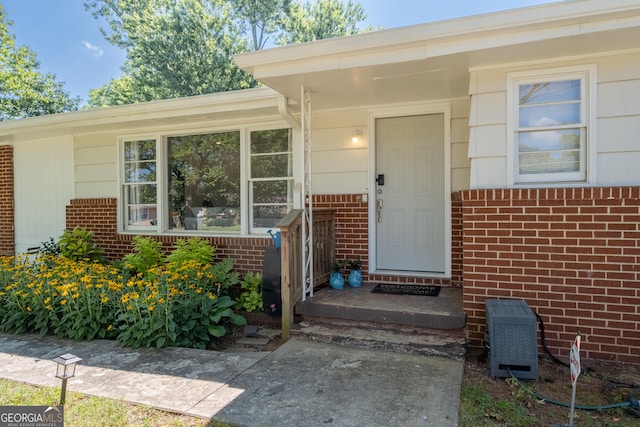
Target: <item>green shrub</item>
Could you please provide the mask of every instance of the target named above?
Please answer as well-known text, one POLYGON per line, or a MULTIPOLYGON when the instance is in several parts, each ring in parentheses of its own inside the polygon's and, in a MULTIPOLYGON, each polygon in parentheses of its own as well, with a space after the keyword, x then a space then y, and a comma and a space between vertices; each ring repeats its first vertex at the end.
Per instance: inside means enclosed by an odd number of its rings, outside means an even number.
POLYGON ((236 307, 244 310, 248 312, 252 312, 263 308, 262 286, 262 278, 261 274, 250 273, 245 276, 243 281, 240 283, 242 291, 241 292, 236 307))
POLYGON ((79 340, 90 340, 98 337, 116 339, 125 346, 136 347, 142 346, 151 347, 179 346, 204 348, 211 343, 212 338, 224 336, 232 325, 246 325, 246 320, 231 309, 236 303, 227 293, 228 289, 238 283, 238 274, 233 271, 233 262, 229 259, 213 264, 202 264, 196 259, 168 263, 149 268, 146 274, 139 273, 125 278, 118 269, 97 262, 77 261, 64 257, 52 257, 46 256, 31 263, 9 257, 0 257, 0 331, 14 333, 31 332, 50 333, 79 340))
MULTIPOLYGON (((237 278, 237 274, 229 274, 222 277, 215 272, 225 272, 230 262, 201 266, 195 259, 181 262, 172 262, 160 267, 150 269, 144 278, 139 275, 128 280, 122 293, 117 318, 118 327, 120 331, 117 338, 123 345, 133 347, 145 346, 152 347, 178 346, 200 348, 205 348, 211 337, 220 337, 228 333, 228 323, 239 325, 246 324, 246 320, 229 308, 236 304, 229 296, 218 294, 224 282, 237 278)), ((223 285, 230 286, 230 282, 223 285)))
POLYGON ((62 256, 74 261, 85 260, 102 260, 102 250, 93 242, 94 233, 83 228, 76 227, 72 230, 65 230, 58 243, 62 256))
POLYGON ((162 264, 163 260, 163 256, 161 252, 161 243, 150 237, 134 236, 134 252, 125 256, 123 260, 124 261, 124 265, 131 273, 141 273, 145 274, 151 268, 162 264))
POLYGON ((186 240, 182 239, 177 240, 175 248, 166 258, 166 262, 171 263, 180 263, 192 260, 198 261, 197 262, 202 265, 211 263, 215 254, 215 250, 210 242, 199 237, 194 237, 186 240))

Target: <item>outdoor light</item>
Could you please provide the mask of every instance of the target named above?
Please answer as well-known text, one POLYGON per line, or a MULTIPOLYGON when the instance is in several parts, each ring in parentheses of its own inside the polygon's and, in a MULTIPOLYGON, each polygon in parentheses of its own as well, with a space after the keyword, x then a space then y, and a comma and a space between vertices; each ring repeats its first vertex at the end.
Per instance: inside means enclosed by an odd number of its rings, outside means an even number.
POLYGON ((52 360, 57 363, 56 377, 62 379, 62 384, 60 400, 60 405, 64 405, 65 401, 67 379, 75 376, 75 372, 76 364, 82 360, 82 359, 74 355, 67 353, 56 358, 52 360))
POLYGON ((353 132, 352 137, 352 143, 355 144, 359 143, 361 136, 362 138, 362 132, 359 130, 357 130, 353 132))

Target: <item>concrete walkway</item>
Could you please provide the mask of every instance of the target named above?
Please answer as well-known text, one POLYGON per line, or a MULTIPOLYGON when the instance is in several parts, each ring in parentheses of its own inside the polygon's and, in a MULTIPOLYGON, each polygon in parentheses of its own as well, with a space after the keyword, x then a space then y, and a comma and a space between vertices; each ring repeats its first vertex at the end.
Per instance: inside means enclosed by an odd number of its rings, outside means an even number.
POLYGON ((0 334, 0 377, 31 384, 60 387, 60 380, 55 377, 56 365, 51 359, 68 352, 84 359, 77 367, 76 377, 68 381, 68 390, 141 404, 204 418, 224 421, 242 426, 363 426, 386 425, 409 426, 456 426, 463 362, 439 358, 433 358, 291 340, 272 352, 229 353, 181 348, 170 348, 158 350, 122 348, 117 342, 101 340, 78 342, 51 337, 0 334))

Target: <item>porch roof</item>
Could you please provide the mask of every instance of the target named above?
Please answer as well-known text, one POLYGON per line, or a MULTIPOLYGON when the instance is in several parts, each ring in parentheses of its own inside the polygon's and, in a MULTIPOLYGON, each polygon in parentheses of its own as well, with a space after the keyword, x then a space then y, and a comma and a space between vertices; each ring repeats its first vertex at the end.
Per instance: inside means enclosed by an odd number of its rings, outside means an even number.
POLYGON ((259 81, 299 103, 301 85, 312 92, 314 109, 338 108, 404 102, 416 102, 469 96, 469 69, 518 62, 573 58, 606 52, 640 48, 640 2, 636 0, 573 0, 424 24, 239 54, 235 58, 236 63, 259 81))

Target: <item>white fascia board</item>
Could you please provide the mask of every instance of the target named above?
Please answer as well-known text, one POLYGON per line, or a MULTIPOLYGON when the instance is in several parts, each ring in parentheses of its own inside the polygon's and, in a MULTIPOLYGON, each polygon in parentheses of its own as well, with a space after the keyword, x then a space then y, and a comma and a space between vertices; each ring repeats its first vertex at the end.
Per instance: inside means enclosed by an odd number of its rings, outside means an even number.
POLYGON ((640 25, 640 2, 636 0, 574 0, 448 20, 306 43, 234 55, 234 61, 243 69, 258 79, 299 73, 324 71, 356 66, 362 66, 395 62, 389 55, 407 61, 514 44, 555 38, 562 34, 572 35, 640 25))
POLYGON ((146 120, 204 115, 224 112, 243 111, 266 108, 273 108, 277 115, 278 99, 282 95, 268 88, 258 88, 173 99, 148 102, 112 107, 61 113, 0 122, 0 137, 17 133, 23 130, 33 130, 37 128, 57 129, 64 128, 80 128, 84 126, 90 126, 146 120))

